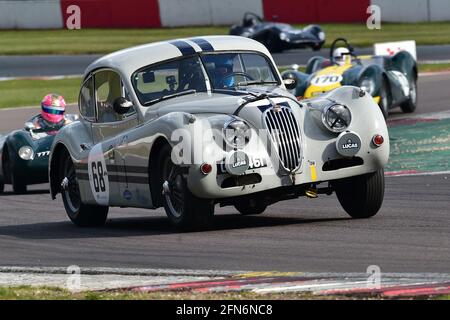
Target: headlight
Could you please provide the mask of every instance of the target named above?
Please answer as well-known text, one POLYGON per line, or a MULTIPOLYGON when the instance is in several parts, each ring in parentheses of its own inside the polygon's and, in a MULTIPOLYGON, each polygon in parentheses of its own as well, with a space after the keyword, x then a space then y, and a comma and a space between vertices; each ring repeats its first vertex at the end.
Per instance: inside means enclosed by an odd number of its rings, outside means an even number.
POLYGON ((280 40, 285 41, 288 37, 288 36, 285 32, 281 32, 279 35, 280 40))
POLYGON ((324 41, 325 39, 325 34, 322 30, 321 32, 319 32, 318 36, 319 40, 324 41))
POLYGON ((340 104, 335 104, 325 108, 322 114, 322 121, 325 126, 329 130, 333 132, 341 132, 347 129, 351 122, 351 113, 349 109, 345 106, 340 104))
POLYGON ((373 96, 375 92, 375 81, 372 79, 368 78, 364 78, 360 83, 360 88, 367 92, 369 94, 373 96))
POLYGON ((249 125, 245 122, 241 120, 233 120, 227 124, 226 123, 225 130, 225 138, 228 143, 234 147, 243 147, 250 141, 251 135, 251 130, 249 125))
POLYGON ((18 152, 19 157, 24 160, 32 160, 34 157, 34 153, 33 149, 29 146, 24 146, 20 148, 18 152))

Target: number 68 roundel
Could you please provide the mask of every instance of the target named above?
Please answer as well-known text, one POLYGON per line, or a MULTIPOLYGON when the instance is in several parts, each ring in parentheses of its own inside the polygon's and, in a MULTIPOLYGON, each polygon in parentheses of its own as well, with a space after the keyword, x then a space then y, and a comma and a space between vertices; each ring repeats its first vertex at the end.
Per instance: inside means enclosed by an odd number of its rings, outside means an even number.
POLYGON ((109 205, 109 183, 107 169, 105 161, 101 144, 96 144, 91 150, 88 157, 88 170, 90 186, 95 200, 99 205, 109 205))

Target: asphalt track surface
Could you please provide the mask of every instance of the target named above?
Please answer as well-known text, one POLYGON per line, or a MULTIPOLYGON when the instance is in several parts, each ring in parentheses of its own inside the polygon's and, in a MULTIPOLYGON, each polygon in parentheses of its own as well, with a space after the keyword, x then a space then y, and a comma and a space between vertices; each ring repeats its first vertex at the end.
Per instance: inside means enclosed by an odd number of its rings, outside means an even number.
MULTIPOLYGON (((101 228, 83 229, 72 225, 66 217, 60 197, 52 202, 45 185, 34 186, 28 195, 12 195, 10 186, 6 186, 6 193, 0 196, 0 266, 54 266, 65 267, 74 264, 84 267, 116 267, 232 270, 330 272, 365 272, 369 265, 378 265, 382 272, 431 272, 448 273, 450 269, 450 174, 424 176, 387 177, 384 205, 376 217, 365 220, 351 220, 341 208, 335 196, 321 196, 314 200, 303 198, 283 202, 270 206, 264 214, 259 216, 241 216, 231 207, 217 208, 214 229, 203 232, 177 233, 171 228, 163 210, 111 209, 107 225, 101 228)), ((450 74, 421 78, 419 83, 420 103, 417 114, 446 110, 450 110, 450 74)), ((14 112, 9 110, 0 111, 0 126, 2 132, 13 125, 19 127, 28 116, 35 113, 36 109, 19 109, 14 112)), ((397 111, 391 117, 401 117, 397 111)))
MULTIPOLYGON (((35 56, 0 56, 0 78, 5 77, 44 76, 49 76, 72 75, 82 74, 87 66, 102 55, 37 55, 35 56)), ((309 49, 297 50, 288 50, 278 54, 272 54, 278 66, 284 66, 294 64, 306 64, 309 58, 313 56, 320 55, 327 57, 329 56, 329 49, 325 49, 315 52, 309 49)), ((417 46, 418 61, 441 60, 446 60, 450 59, 450 45, 442 45, 438 46, 417 46)), ((356 54, 373 54, 373 48, 355 48, 356 54)))

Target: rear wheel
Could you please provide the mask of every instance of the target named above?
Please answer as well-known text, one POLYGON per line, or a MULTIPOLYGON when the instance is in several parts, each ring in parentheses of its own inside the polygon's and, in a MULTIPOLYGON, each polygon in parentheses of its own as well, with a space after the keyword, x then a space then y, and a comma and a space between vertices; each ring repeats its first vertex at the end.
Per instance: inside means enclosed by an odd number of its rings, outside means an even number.
POLYGON ((269 33, 266 38, 265 43, 266 46, 271 53, 279 53, 283 51, 281 47, 280 42, 275 34, 271 33, 269 33))
POLYGON ((339 201, 346 212, 353 218, 368 218, 374 216, 380 209, 383 201, 385 185, 384 182, 384 170, 381 169, 375 172, 363 175, 332 181, 332 185, 335 190, 339 201))
POLYGON ((211 225, 214 212, 214 201, 207 199, 200 199, 193 195, 188 188, 186 179, 180 166, 174 164, 171 159, 171 147, 167 144, 162 147, 160 152, 158 162, 159 166, 161 191, 163 194, 163 204, 167 215, 173 225, 178 229, 187 231, 192 230, 199 230, 207 228, 211 225))
POLYGON ((255 215, 263 213, 267 207, 267 206, 264 202, 260 201, 257 200, 259 199, 246 199, 248 200, 243 200, 236 203, 235 203, 234 207, 243 215, 255 215))
POLYGON ((89 205, 83 203, 81 199, 78 181, 76 175, 75 167, 69 154, 66 152, 62 157, 61 165, 62 164, 60 175, 62 197, 65 209, 68 216, 71 221, 78 226, 83 227, 95 227, 104 225, 106 221, 109 207, 105 206, 89 205))
POLYGON ((3 176, 0 176, 0 193, 3 193, 4 191, 4 180, 3 176))
POLYGON ((417 104, 417 81, 415 78, 410 85, 409 99, 400 105, 401 109, 404 113, 411 113, 415 111, 417 104))

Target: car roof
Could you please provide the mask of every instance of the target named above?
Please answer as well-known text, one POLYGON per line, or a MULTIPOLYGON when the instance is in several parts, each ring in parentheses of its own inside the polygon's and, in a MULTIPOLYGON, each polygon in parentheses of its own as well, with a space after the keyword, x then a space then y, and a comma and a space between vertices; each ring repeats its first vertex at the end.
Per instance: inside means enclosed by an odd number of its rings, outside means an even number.
POLYGON ((267 56, 273 61, 269 52, 265 46, 258 42, 248 38, 237 36, 206 36, 200 37, 170 40, 146 44, 121 50, 104 56, 98 59, 88 66, 84 74, 85 78, 90 72, 100 68, 111 68, 119 70, 124 75, 130 75, 138 69, 144 66, 198 52, 210 52, 227 50, 248 51, 256 51, 262 53, 267 56))

